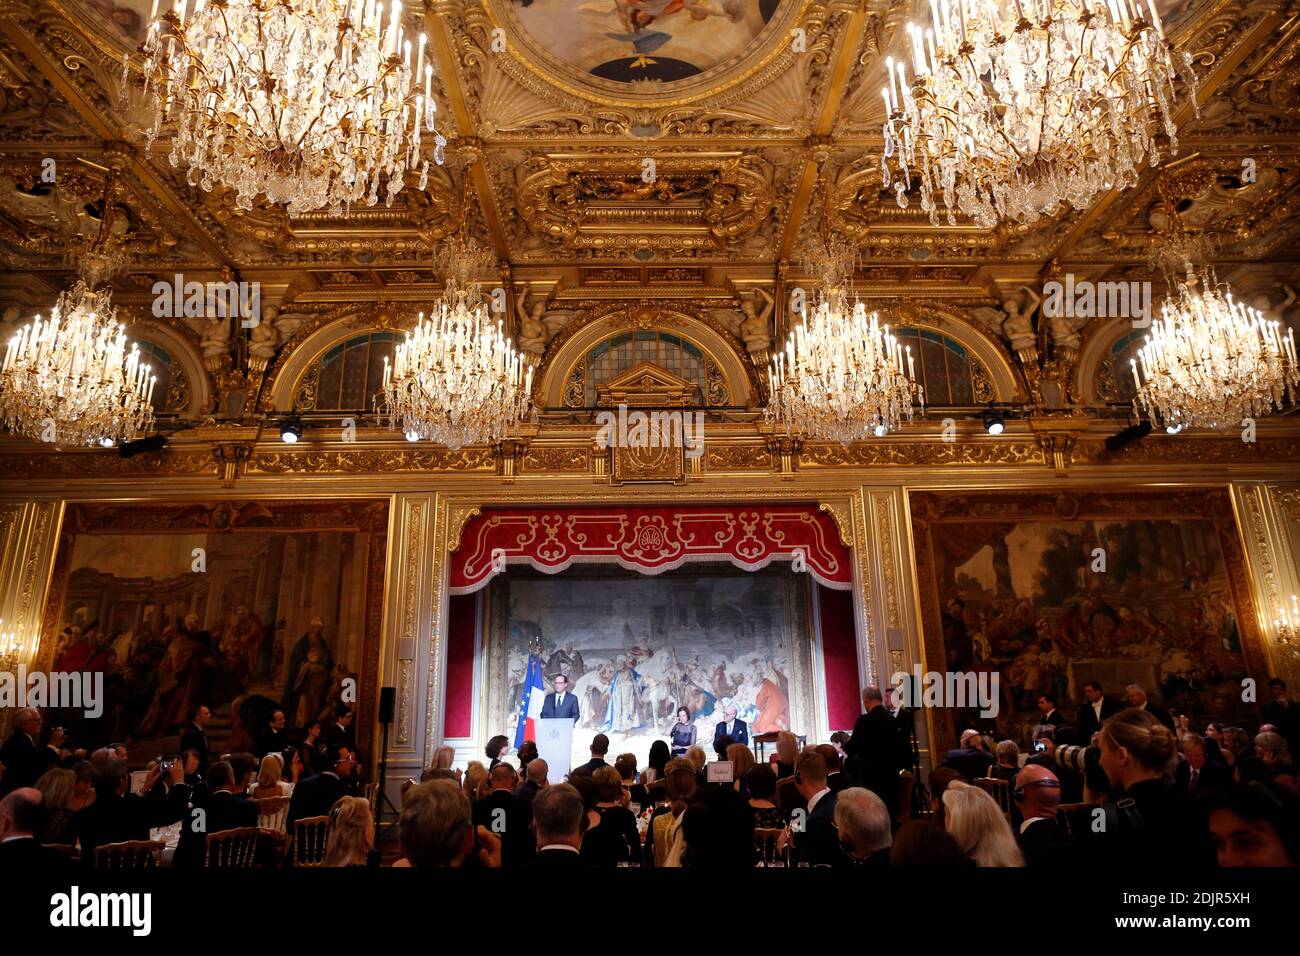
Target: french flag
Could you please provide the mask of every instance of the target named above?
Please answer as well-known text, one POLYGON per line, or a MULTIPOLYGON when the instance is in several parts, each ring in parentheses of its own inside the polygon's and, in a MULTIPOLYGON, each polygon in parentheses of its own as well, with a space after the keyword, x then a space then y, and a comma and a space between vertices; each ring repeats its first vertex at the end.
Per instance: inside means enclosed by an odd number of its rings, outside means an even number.
POLYGON ((514 747, 517 750, 524 740, 535 741, 535 720, 541 715, 545 695, 540 656, 530 654, 527 672, 521 697, 514 747))

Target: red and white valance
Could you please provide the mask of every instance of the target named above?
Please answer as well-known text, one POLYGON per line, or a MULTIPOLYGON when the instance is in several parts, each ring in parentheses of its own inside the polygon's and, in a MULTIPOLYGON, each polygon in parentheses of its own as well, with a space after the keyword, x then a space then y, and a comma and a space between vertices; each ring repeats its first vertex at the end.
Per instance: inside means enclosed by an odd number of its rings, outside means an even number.
POLYGON ((815 505, 705 506, 489 509, 471 519, 463 529, 458 549, 451 555, 451 594, 469 594, 482 588, 509 564, 526 564, 551 575, 578 563, 612 563, 650 576, 681 567, 688 562, 727 560, 746 571, 759 570, 773 561, 795 561, 824 587, 851 590, 852 576, 849 549, 841 542, 834 520, 815 505))

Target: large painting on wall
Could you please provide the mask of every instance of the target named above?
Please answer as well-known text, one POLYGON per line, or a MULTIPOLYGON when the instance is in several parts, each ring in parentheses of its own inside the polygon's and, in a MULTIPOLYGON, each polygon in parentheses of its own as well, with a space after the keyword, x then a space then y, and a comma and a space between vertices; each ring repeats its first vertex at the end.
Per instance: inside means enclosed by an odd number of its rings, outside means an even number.
POLYGON ((123 740, 134 750, 166 745, 198 704, 208 704, 215 718, 208 731, 213 750, 243 749, 256 728, 249 725, 274 706, 284 709, 291 740, 342 702, 355 704, 357 745, 366 753, 374 722, 388 517, 387 501, 349 500, 68 505, 44 619, 39 663, 53 672, 103 672, 107 705, 99 719, 68 717, 73 741, 90 747, 123 740))
POLYGON ((667 738, 679 706, 689 708, 700 743, 711 751, 714 727, 731 704, 754 734, 789 729, 808 734, 812 726, 810 600, 809 577, 776 564, 754 573, 739 572, 731 564, 702 564, 650 577, 612 567, 586 566, 552 576, 514 567, 489 585, 489 664, 495 676, 489 694, 490 734, 504 732, 513 739, 530 647, 540 646, 548 693, 555 673, 565 673, 582 709, 575 736, 575 754, 582 753, 596 732, 610 736, 612 753, 628 750, 644 759, 652 740, 667 738))
MULTIPOLYGON (((1242 678, 1263 676, 1255 670, 1264 660, 1236 527, 1227 493, 1208 489, 1151 492, 912 494, 911 502, 928 669, 999 672, 1000 698, 996 735, 1027 743, 1038 713, 1037 694, 1052 691, 1067 719, 1072 719, 1087 681, 1099 680, 1108 696, 1121 697, 1128 683, 1140 684, 1151 699, 1202 720, 1236 721, 1251 709, 1242 699, 1242 678)), ((932 715, 941 748, 962 725, 976 725, 973 713, 938 710, 932 715)))

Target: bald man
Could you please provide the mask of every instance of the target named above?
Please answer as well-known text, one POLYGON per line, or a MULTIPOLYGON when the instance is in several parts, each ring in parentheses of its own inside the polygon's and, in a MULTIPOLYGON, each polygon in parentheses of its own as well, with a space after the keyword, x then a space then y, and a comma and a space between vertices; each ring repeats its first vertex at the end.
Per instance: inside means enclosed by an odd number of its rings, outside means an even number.
POLYGON ((68 857, 41 845, 37 836, 44 816, 43 795, 36 788, 22 787, 15 790, 0 801, 0 871, 17 879, 33 869, 60 869, 71 865, 68 857))
POLYGON ((1060 803, 1061 785, 1055 774, 1045 766, 1029 764, 1025 766, 1016 777, 1013 796, 1023 818, 1017 839, 1028 866, 1052 866, 1061 864, 1070 849, 1070 841, 1057 820, 1057 809, 1060 803))

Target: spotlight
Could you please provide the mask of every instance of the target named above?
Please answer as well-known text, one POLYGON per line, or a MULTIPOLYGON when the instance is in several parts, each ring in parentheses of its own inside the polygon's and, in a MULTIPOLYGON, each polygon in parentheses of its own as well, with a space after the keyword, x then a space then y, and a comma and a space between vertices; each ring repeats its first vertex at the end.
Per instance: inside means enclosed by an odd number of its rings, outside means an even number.
POLYGON ((1125 428, 1105 440, 1105 446, 1108 451, 1114 452, 1129 444, 1144 438, 1152 432, 1152 426, 1149 420, 1144 420, 1139 423, 1125 428))
POLYGON ((882 424, 876 424, 873 428, 873 432, 876 437, 883 437, 887 431, 886 427, 882 424))
POLYGON ((1173 435, 1180 433, 1184 426, 1180 423, 1166 425, 1166 431, 1168 434, 1173 435))
POLYGON ((103 448, 111 448, 115 446, 115 442, 112 438, 106 437, 99 438, 98 444, 103 448))
POLYGON ((418 432, 414 431, 409 431, 405 433, 405 438, 410 442, 416 442, 420 441, 420 436, 418 432))
POLYGON ((280 428, 281 437, 283 442, 291 444, 298 442, 301 438, 303 433, 303 424, 299 415, 295 412, 283 421, 280 428))
POLYGON ((990 409, 983 414, 983 424, 988 434, 997 436, 1003 433, 1005 426, 1005 420, 1002 414, 992 409, 990 409))
POLYGON ((130 458, 140 453, 161 451, 166 445, 166 439, 161 433, 133 441, 124 442, 117 447, 122 458, 130 458))

